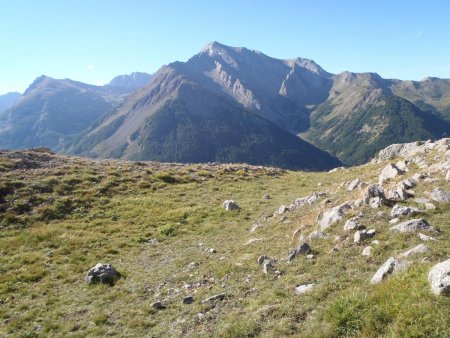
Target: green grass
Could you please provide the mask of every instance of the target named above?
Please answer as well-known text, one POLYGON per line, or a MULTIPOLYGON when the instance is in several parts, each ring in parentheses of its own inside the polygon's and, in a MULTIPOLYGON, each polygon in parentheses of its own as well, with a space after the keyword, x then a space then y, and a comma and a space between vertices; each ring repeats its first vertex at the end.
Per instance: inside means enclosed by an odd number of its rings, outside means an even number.
MULTIPOLYGON (((415 235, 390 234, 388 217, 373 219, 378 210, 364 208, 350 212, 344 220, 327 230, 329 237, 311 242, 315 258, 298 257, 290 263, 285 262, 289 249, 298 245, 299 238, 292 235, 298 228, 303 236, 314 230, 317 213, 327 207, 321 201, 328 197, 331 206, 359 196, 360 192, 347 193, 341 184, 356 177, 373 182, 383 164, 351 168, 337 173, 278 172, 274 175, 267 169, 250 169, 243 166, 171 165, 117 161, 94 162, 89 160, 54 156, 52 165, 34 170, 14 170, 14 159, 0 157, 0 163, 9 163, 9 169, 0 175, 0 187, 7 187, 0 205, 0 336, 41 336, 50 337, 73 336, 149 336, 288 337, 293 336, 316 337, 450 337, 450 299, 446 297, 435 298, 429 291, 427 273, 432 265, 448 258, 450 205, 438 205, 436 210, 425 211, 424 217, 434 226, 442 229, 438 242, 427 243, 433 251, 425 263, 420 263, 422 256, 412 258, 414 265, 408 272, 395 276, 375 287, 368 283, 380 264, 420 242, 415 235), (342 230, 345 220, 362 211, 363 223, 376 229, 380 246, 374 246, 373 257, 361 257, 361 251, 369 242, 357 246, 342 230), (316 204, 288 214, 288 223, 280 223, 280 216, 263 221, 264 215, 271 215, 279 206, 317 190, 327 191, 327 196, 316 204), (110 263, 123 275, 114 286, 96 285, 89 286, 83 281, 87 271, 98 262, 110 263), (256 260, 262 253, 274 258, 282 276, 264 275, 256 260), (292 292, 296 285, 315 282, 316 286, 311 293, 299 296, 292 292), (222 201, 233 198, 241 206, 240 212, 227 212, 222 209, 222 201), (213 304, 204 304, 200 301, 217 293, 226 293, 225 300, 213 304), (154 310, 150 305, 157 300, 164 300, 168 307, 162 311, 154 310), (181 300, 188 295, 194 296, 194 303, 186 306, 181 300), (263 225, 252 234, 249 230, 258 219, 263 225), (209 253, 206 248, 216 248, 217 254, 209 253), (339 252, 329 253, 334 246, 339 246, 339 252), (270 193, 271 199, 263 199, 264 193, 270 193), (188 266, 192 261, 199 264, 194 268, 188 266), (245 245, 251 238, 260 240, 245 245)), ((436 183, 421 183, 415 190, 418 197, 438 185, 450 190, 450 185, 440 178, 436 183)))

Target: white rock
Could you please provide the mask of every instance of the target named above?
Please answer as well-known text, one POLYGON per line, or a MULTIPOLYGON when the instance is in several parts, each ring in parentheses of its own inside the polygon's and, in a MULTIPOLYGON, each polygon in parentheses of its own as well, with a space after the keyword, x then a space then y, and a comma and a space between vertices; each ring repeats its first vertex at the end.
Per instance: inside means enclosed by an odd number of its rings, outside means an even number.
POLYGON ((446 261, 439 263, 432 267, 429 273, 428 278, 431 287, 431 291, 438 296, 442 294, 450 294, 450 259, 446 260, 446 261))
POLYGON ((304 284, 306 285, 301 285, 296 287, 294 291, 297 295, 303 294, 312 291, 315 285, 316 284, 304 284))
POLYGON ((399 218, 395 218, 391 220, 388 222, 391 224, 397 224, 398 223, 400 219, 399 218))
POLYGON ((420 244, 403 253, 401 256, 406 257, 407 257, 418 254, 422 254, 427 253, 431 251, 427 246, 423 244, 420 244))
POLYGON ((347 191, 352 191, 357 188, 360 184, 361 182, 359 178, 357 178, 351 181, 347 184, 347 191))
POLYGON ((374 249, 370 246, 367 246, 363 249, 362 254, 364 256, 371 256, 372 254, 372 250, 374 249))
POLYGON ((223 208, 228 211, 238 210, 241 208, 232 200, 227 200, 223 202, 223 208))
POLYGON ((340 205, 327 210, 320 214, 319 217, 318 223, 320 227, 321 230, 324 230, 328 228, 335 223, 339 221, 343 218, 344 214, 351 209, 350 203, 347 202, 340 205))
POLYGON ((379 176, 379 184, 381 184, 387 181, 388 180, 398 176, 404 174, 404 171, 400 169, 395 165, 391 163, 389 163, 381 172, 379 176))
POLYGON ((418 236, 421 240, 426 241, 436 241, 437 239, 431 236, 428 236, 424 234, 420 233, 418 233, 418 236))
POLYGON ((354 243, 359 243, 369 238, 375 237, 376 231, 375 229, 371 229, 369 230, 359 230, 355 232, 354 237, 354 243))
POLYGON ((405 261, 395 259, 394 257, 391 257, 380 267, 374 275, 371 280, 371 284, 377 284, 381 282, 385 279, 391 274, 395 274, 406 270, 410 265, 410 263, 405 261))
POLYGON ((435 210, 436 208, 436 206, 432 203, 426 203, 425 206, 426 209, 429 210, 435 210))

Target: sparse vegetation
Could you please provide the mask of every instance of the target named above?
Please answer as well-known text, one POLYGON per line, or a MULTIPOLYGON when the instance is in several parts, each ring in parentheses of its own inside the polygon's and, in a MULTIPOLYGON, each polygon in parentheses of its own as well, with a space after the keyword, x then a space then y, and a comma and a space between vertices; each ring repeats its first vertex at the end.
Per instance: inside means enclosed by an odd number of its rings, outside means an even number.
MULTIPOLYGON (((376 286, 367 283, 386 258, 404 251, 421 242, 415 235, 389 234, 388 216, 375 217, 378 211, 390 212, 389 208, 373 209, 364 206, 364 220, 376 229, 380 246, 375 246, 371 257, 360 256, 366 242, 354 245, 351 238, 346 241, 342 229, 344 221, 358 213, 353 210, 338 224, 327 230, 327 238, 311 242, 315 258, 297 257, 290 263, 284 261, 290 249, 298 245, 299 237, 293 233, 307 234, 315 228, 317 213, 331 205, 359 197, 357 191, 348 192, 340 184, 358 177, 364 181, 374 181, 384 163, 351 168, 333 173, 295 172, 241 165, 183 165, 106 160, 98 161, 54 155, 43 162, 37 153, 25 152, 1 153, 0 163, 8 163, 8 169, 0 175, 0 336, 7 336, 153 336, 282 337, 294 336, 315 337, 450 337, 450 297, 434 297, 429 288, 426 275, 432 265, 447 258, 450 241, 448 220, 450 205, 438 204, 436 210, 426 210, 423 215, 432 225, 441 229, 439 241, 427 243, 433 251, 423 263, 419 258, 408 272, 394 276, 376 286), (84 280, 88 270, 98 262, 111 263, 122 275, 115 285, 87 285, 84 280), (280 217, 263 218, 293 200, 319 190, 327 191, 327 197, 315 204, 287 214, 288 220, 282 223, 280 217), (262 254, 276 258, 280 276, 263 274, 256 260, 262 254), (294 287, 306 283, 316 283, 313 292, 295 296, 294 287), (226 212, 221 202, 231 198, 239 204, 241 212, 226 212), (16 169, 24 154, 35 164, 33 169, 16 169), (201 303, 203 299, 219 293, 226 293, 224 300, 213 303, 201 303), (161 299, 167 304, 166 310, 156 310, 150 305, 161 299), (182 299, 188 295, 194 296, 193 304, 183 304, 182 299), (253 234, 249 230, 257 220, 263 223, 253 234), (268 192, 271 199, 262 198, 268 192), (336 245, 340 250, 331 253, 336 245)), ((421 197, 437 183, 427 182, 414 189, 421 197)), ((450 183, 439 178, 438 185, 450 190, 450 183)), ((409 176, 420 170, 413 164, 409 176)), ((430 152, 427 156, 431 161, 436 154, 430 152)))

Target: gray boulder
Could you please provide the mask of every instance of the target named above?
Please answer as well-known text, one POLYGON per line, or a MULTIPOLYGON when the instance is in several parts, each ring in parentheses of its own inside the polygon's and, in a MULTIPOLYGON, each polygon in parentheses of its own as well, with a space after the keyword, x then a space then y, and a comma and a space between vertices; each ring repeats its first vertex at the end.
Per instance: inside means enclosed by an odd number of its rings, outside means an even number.
POLYGON ((398 224, 390 228, 391 231, 394 231, 402 233, 415 232, 419 230, 434 230, 434 228, 424 219, 413 219, 398 224))
POLYGON ((296 256, 301 255, 305 255, 311 252, 311 248, 308 243, 304 242, 300 244, 298 248, 290 250, 289 254, 287 258, 287 261, 289 261, 293 260, 296 256))
POLYGON ((439 202, 450 203, 450 192, 447 191, 441 188, 437 188, 432 191, 430 196, 432 200, 439 202))
POLYGON ((381 282, 389 276, 389 275, 394 274, 401 272, 406 271, 410 264, 409 262, 401 260, 398 260, 393 257, 391 257, 380 267, 371 279, 371 284, 377 284, 381 282))
POLYGON ((425 245, 424 244, 420 244, 403 253, 403 254, 400 256, 407 257, 414 255, 427 253, 431 251, 431 249, 425 245))
POLYGON ((366 188, 363 194, 363 200, 364 204, 373 206, 374 205, 380 205, 380 206, 385 203, 386 199, 386 197, 384 191, 379 184, 375 184, 371 185, 366 188))
POLYGON ((418 233, 418 236, 421 240, 426 241, 436 241, 437 239, 431 236, 428 236, 424 234, 420 233, 418 233))
POLYGON ((321 239, 326 237, 326 234, 323 232, 316 230, 312 232, 307 237, 309 241, 312 241, 317 239, 321 239))
POLYGON ((237 204, 232 200, 225 200, 223 203, 223 208, 228 211, 239 210, 240 208, 238 204, 237 204))
POLYGON ((439 263, 432 267, 429 273, 428 278, 431 287, 431 291, 438 296, 442 294, 446 294, 446 295, 450 294, 450 259, 446 260, 446 261, 439 263))
POLYGON ((395 205, 391 211, 391 217, 394 218, 404 216, 412 216, 422 212, 418 209, 418 208, 400 205, 395 205))
POLYGON ((117 280, 121 277, 121 274, 110 264, 97 263, 94 267, 89 270, 85 279, 87 284, 103 283, 104 284, 114 285, 117 280))
POLYGON ((320 214, 319 217, 318 223, 320 227, 321 230, 324 230, 328 228, 335 223, 339 221, 343 218, 344 214, 351 209, 351 204, 347 202, 340 205, 327 210, 320 214))

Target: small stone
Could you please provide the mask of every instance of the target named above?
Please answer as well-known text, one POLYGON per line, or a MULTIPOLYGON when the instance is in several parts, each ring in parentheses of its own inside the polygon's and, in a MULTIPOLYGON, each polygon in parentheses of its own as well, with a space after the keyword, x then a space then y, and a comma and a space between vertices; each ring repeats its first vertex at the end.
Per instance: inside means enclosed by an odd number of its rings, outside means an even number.
POLYGON ((371 229, 369 230, 359 230, 355 232, 354 237, 354 243, 359 243, 369 238, 375 237, 376 231, 375 229, 371 229))
POLYGON ((287 206, 283 205, 281 205, 278 210, 278 214, 280 214, 280 215, 284 213, 289 210, 287 206))
POLYGON ((263 199, 266 199, 267 200, 271 198, 271 196, 267 193, 263 195, 263 199))
POLYGON ((273 260, 269 259, 265 259, 263 263, 263 272, 264 274, 268 274, 274 267, 274 265, 273 260))
POLYGON ((431 236, 428 236, 424 234, 420 233, 418 233, 418 236, 421 240, 426 241, 436 241, 437 239, 431 236))
POLYGON ((310 260, 311 260, 315 258, 315 255, 313 254, 309 254, 305 257, 310 260))
POLYGON ((258 257, 257 262, 259 265, 263 264, 264 262, 268 257, 266 255, 262 255, 258 257))
POLYGON ((186 296, 187 297, 184 297, 182 302, 184 303, 182 304, 192 304, 194 302, 194 298, 191 296, 186 296))
POLYGON ((391 224, 397 224, 398 223, 400 219, 399 218, 395 218, 391 220, 388 222, 391 224))
POLYGON ((414 255, 427 253, 431 251, 427 246, 423 244, 420 244, 416 246, 402 254, 400 256, 407 257, 414 255))
POLYGON ((203 300, 202 299, 202 303, 213 303, 217 301, 222 301, 225 297, 226 296, 225 293, 220 293, 222 294, 217 294, 203 300))
POLYGON ((162 304, 161 301, 157 301, 155 302, 152 304, 151 303, 151 307, 157 310, 162 310, 168 308, 162 304))
POLYGON ((429 210, 435 210, 436 208, 436 206, 432 203, 426 203, 425 206, 426 209, 429 210))
POLYGON ((352 191, 356 189, 360 184, 361 182, 359 178, 357 178, 351 181, 347 184, 347 191, 352 191))
POLYGON ((312 291, 315 285, 316 284, 304 284, 306 285, 301 285, 296 287, 294 291, 295 293, 295 294, 299 295, 310 292, 312 291))
POLYGON ((380 241, 378 240, 373 240, 371 243, 371 244, 378 245, 380 244, 380 241))
POLYGON ((207 251, 212 254, 214 254, 218 252, 213 248, 208 248, 208 250, 207 251))
POLYGON ((85 279, 86 283, 88 284, 101 283, 105 284, 114 285, 117 280, 121 277, 121 274, 110 264, 97 263, 93 268, 89 270, 85 279))
POLYGON ((240 210, 240 208, 238 204, 237 204, 232 200, 227 200, 223 202, 223 208, 228 211, 239 210, 240 210))
POLYGON ((200 265, 196 262, 191 262, 190 264, 189 262, 188 268, 190 269, 194 269, 198 267, 200 265))
POLYGON ((204 321, 205 319, 205 314, 201 313, 197 313, 197 319, 200 321, 204 321))
POLYGON ((350 219, 346 221, 346 222, 344 225, 344 231, 355 230, 353 229, 359 230, 365 228, 363 227, 365 226, 358 222, 360 218, 361 217, 354 217, 350 219))
POLYGON ((373 248, 371 246, 367 246, 363 249, 362 254, 364 256, 371 256, 373 248))

